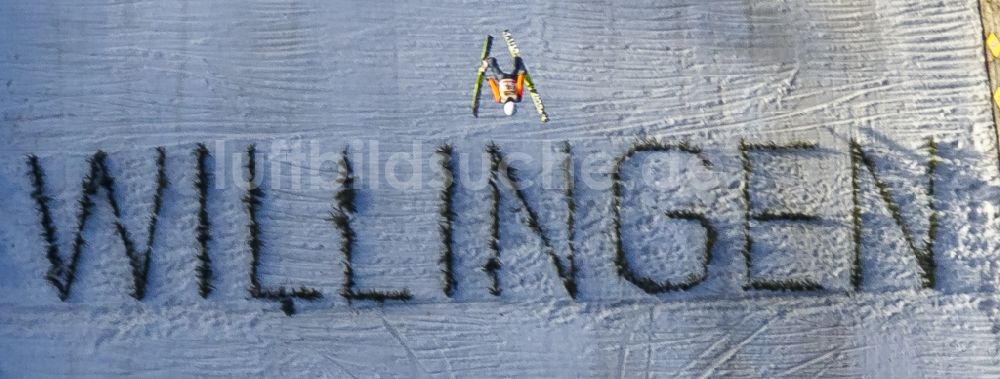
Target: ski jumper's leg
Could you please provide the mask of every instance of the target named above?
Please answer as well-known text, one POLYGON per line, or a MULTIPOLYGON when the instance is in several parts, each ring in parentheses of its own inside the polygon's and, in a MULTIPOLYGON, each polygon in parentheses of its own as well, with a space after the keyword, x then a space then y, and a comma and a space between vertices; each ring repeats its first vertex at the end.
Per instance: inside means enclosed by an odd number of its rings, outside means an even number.
POLYGON ((513 72, 515 75, 523 73, 526 71, 523 62, 522 57, 518 56, 514 58, 514 70, 513 72))
POLYGON ((488 67, 491 73, 494 77, 498 79, 503 77, 506 75, 499 67, 495 58, 491 56, 488 60, 488 67))

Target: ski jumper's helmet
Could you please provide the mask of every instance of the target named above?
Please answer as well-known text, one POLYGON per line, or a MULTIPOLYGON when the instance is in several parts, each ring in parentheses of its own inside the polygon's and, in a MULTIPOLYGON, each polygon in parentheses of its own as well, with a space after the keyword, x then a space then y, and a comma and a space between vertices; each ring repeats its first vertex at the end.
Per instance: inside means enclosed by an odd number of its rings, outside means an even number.
POLYGON ((512 116, 516 111, 516 106, 514 101, 510 100, 509 100, 505 102, 504 107, 504 113, 508 116, 512 116))

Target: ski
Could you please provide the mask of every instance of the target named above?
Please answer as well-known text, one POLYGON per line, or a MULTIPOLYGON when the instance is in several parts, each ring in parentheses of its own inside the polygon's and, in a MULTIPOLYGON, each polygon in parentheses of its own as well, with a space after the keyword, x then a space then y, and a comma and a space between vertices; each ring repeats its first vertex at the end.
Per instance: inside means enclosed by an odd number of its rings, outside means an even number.
MULTIPOLYGON (((478 112, 479 102, 482 84, 484 77, 484 69, 481 67, 478 72, 476 81, 474 86, 472 104, 472 113, 474 117, 478 117, 478 112)), ((492 43, 493 37, 487 34, 483 47, 481 57, 479 63, 481 64, 489 55, 492 43)))
MULTIPOLYGON (((530 97, 539 115, 541 122, 547 122, 549 118, 545 110, 540 96, 537 91, 531 78, 529 72, 525 65, 525 76, 524 81, 530 97)), ((520 52, 509 30, 504 30, 502 35, 512 59, 516 58, 520 56, 520 52)))

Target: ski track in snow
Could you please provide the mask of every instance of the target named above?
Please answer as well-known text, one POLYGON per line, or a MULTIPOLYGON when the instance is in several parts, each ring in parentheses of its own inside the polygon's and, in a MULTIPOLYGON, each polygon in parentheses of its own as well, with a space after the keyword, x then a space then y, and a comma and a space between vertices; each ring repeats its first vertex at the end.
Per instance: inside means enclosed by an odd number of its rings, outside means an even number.
POLYGON ((828 0, 677 2, 604 0, 500 3, 450 0, 386 1, 375 6, 339 1, 81 1, 63 4, 0 2, 0 153, 0 361, 0 377, 563 377, 1000 377, 1000 221, 1000 179, 976 1, 828 0), (88 240, 69 301, 63 304, 43 277, 47 267, 23 155, 37 153, 44 168, 61 250, 66 254, 86 156, 107 150, 125 220, 137 242, 145 239, 156 146, 166 146, 169 180, 152 260, 148 296, 140 304, 127 295, 132 279, 106 203, 99 202, 84 234, 88 240), (576 242, 580 299, 570 300, 508 188, 501 186, 501 297, 490 296, 482 266, 486 260, 489 204, 483 153, 488 141, 496 141, 526 180, 555 182, 551 188, 529 187, 526 196, 560 257, 568 252, 560 171, 542 171, 541 159, 556 156, 562 140, 572 143, 577 180, 576 242), (582 174, 607 182, 616 157, 644 135, 700 146, 711 169, 682 153, 641 154, 623 170, 622 220, 628 257, 645 276, 679 279, 691 271, 703 240, 699 228, 663 216, 667 210, 689 209, 705 213, 719 233, 706 281, 688 292, 651 296, 618 277, 613 266, 610 190, 584 186, 582 174), (920 290, 917 263, 863 167, 861 177, 863 292, 850 295, 851 223, 850 138, 857 138, 875 163, 918 243, 928 231, 926 137, 937 139, 940 159, 934 200, 939 212, 937 290, 920 290), (511 119, 484 98, 478 120, 469 116, 469 95, 483 36, 495 35, 494 56, 509 65, 499 31, 511 28, 552 120, 540 125, 529 102, 511 119), (824 221, 816 224, 752 222, 754 276, 817 279, 827 291, 804 293, 744 291, 742 176, 738 148, 740 142, 817 142, 818 150, 792 153, 750 152, 752 211, 791 210, 818 213, 824 221), (337 232, 325 219, 333 202, 336 161, 346 147, 360 177, 354 265, 358 288, 409 289, 415 296, 409 303, 349 304, 337 295, 342 273, 337 232), (286 318, 275 303, 249 298, 246 215, 240 200, 242 154, 249 143, 258 143, 265 195, 259 214, 264 240, 260 268, 263 287, 310 286, 325 293, 318 303, 296 302, 299 314, 286 318), (455 296, 449 300, 440 289, 436 147, 444 142, 456 145, 455 296), (197 296, 194 228, 197 223, 192 148, 206 142, 214 157, 208 201, 215 291, 206 301, 197 296), (398 189, 375 175, 395 155, 412 153, 423 172, 415 189, 398 189), (654 186, 642 186, 637 178, 661 178, 654 186), (296 153, 318 157, 305 165, 296 153))

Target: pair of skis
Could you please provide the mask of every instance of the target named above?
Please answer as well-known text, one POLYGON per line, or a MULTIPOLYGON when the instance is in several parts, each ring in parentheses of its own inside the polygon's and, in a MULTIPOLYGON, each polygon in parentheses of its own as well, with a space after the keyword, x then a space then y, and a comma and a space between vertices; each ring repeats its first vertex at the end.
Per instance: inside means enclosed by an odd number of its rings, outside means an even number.
MULTIPOLYGON (((546 122, 550 119, 545 111, 544 106, 527 69, 524 68, 525 73, 524 84, 533 103, 542 123, 546 122)), ((472 107, 473 116, 478 117, 479 100, 485 72, 481 69, 478 73, 474 89, 472 107)), ((515 42, 512 35, 509 30, 504 30, 502 36, 513 60, 520 56, 520 51, 515 42)), ((485 39, 480 61, 481 62, 488 57, 492 46, 493 37, 488 35, 485 39)))

